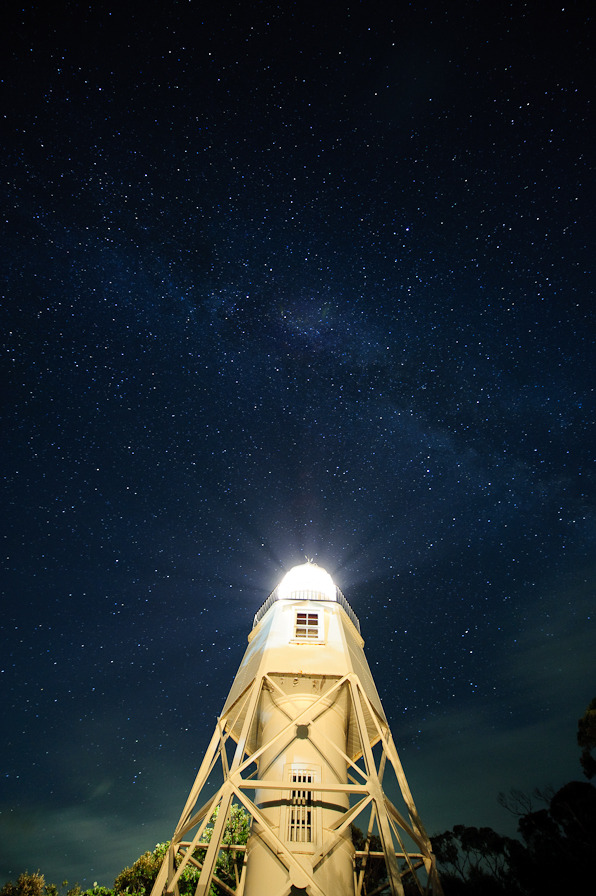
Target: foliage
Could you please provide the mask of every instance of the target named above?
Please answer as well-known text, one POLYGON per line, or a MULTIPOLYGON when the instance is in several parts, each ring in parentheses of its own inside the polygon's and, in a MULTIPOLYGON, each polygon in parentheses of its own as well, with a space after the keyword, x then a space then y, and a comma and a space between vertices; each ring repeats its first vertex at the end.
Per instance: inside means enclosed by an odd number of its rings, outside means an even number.
POLYGON ((161 866, 168 844, 157 844, 152 852, 148 851, 143 854, 129 867, 122 870, 115 880, 114 885, 114 894, 136 894, 140 896, 151 890, 161 866))
MULTIPOLYGON (((387 877, 384 859, 379 859, 375 857, 368 857, 364 866, 363 893, 372 893, 387 877)), ((352 840, 356 851, 363 851, 366 847, 366 838, 362 831, 354 825, 351 825, 352 840)), ((373 834, 370 839, 369 848, 369 852, 382 852, 382 844, 380 838, 373 834)), ((356 869, 358 876, 363 866, 364 860, 358 856, 356 859, 356 869)))
POLYGON ((509 812, 516 817, 520 818, 534 811, 536 803, 540 803, 548 805, 554 794, 554 789, 549 786, 544 788, 536 788, 530 793, 513 787, 508 793, 500 792, 497 799, 498 803, 509 812))
POLYGON ((19 877, 15 885, 11 881, 7 882, 0 890, 0 896, 45 896, 46 890, 44 875, 39 872, 31 873, 25 871, 19 877))
MULTIPOLYGON (((155 845, 154 851, 144 853, 129 867, 124 869, 115 880, 114 887, 115 896, 143 896, 150 893, 170 843, 166 842, 155 845)), ((222 840, 223 845, 245 845, 248 839, 251 819, 242 807, 233 804, 231 809, 222 840)), ((233 850, 223 850, 218 858, 215 871, 215 875, 234 889, 237 882, 236 876, 242 866, 242 857, 235 854, 233 850)), ((200 868, 190 862, 183 871, 179 881, 180 896, 193 896, 200 874, 200 868)), ((218 811, 217 807, 202 837, 203 842, 210 842, 218 811)), ((206 853, 206 849, 197 849, 192 856, 201 866, 206 853)), ((216 893, 215 887, 211 887, 212 894, 216 893)))
MULTIPOLYGON (((488 828, 469 828, 460 825, 431 839, 446 896, 506 896, 558 896, 562 893, 586 892, 586 882, 592 879, 593 857, 596 853, 596 789, 588 783, 573 780, 555 793, 552 788, 536 789, 530 793, 519 790, 499 794, 498 802, 519 819, 518 828, 521 840, 503 837, 488 828)), ((587 777, 591 778, 596 772, 596 761, 590 752, 596 748, 596 697, 578 721, 578 743, 583 751, 580 761, 587 777)))
POLYGON ((519 830, 527 848, 524 860, 516 869, 519 880, 528 893, 539 893, 544 896, 576 891, 581 892, 592 875, 593 857, 596 852, 596 790, 586 782, 575 781, 568 784, 555 793, 547 808, 529 814, 520 819, 519 830))
POLYGON ((580 761, 586 777, 590 779, 596 775, 596 760, 591 752, 596 748, 596 697, 590 703, 583 715, 578 721, 577 741, 579 746, 582 750, 580 761))
POLYGON ((558 896, 562 893, 583 892, 587 880, 591 879, 593 856, 596 852, 596 789, 586 782, 575 781, 568 784, 552 795, 545 808, 535 810, 530 796, 517 797, 513 807, 528 806, 528 812, 519 815, 520 841, 498 835, 489 828, 470 828, 456 825, 452 830, 431 838, 446 896, 517 894, 521 896, 558 896))
POLYGON ((520 893, 513 878, 513 868, 522 847, 518 840, 502 836, 488 827, 475 828, 456 824, 453 829, 432 838, 432 845, 441 873, 446 893, 494 894, 501 893, 520 893))
MULTIPOLYGON (((250 817, 242 807, 234 804, 231 809, 222 840, 222 845, 246 845, 250 831, 250 817)), ((237 884, 243 861, 243 855, 232 850, 225 850, 220 853, 216 866, 215 875, 234 889, 237 884)), ((206 829, 202 838, 204 842, 210 842, 215 822, 219 812, 218 806, 210 819, 210 824, 206 829)), ((202 850, 200 857, 201 863, 206 851, 202 850)))
MULTIPOLYGON (((54 884, 46 884, 44 876, 38 871, 32 874, 25 872, 20 875, 16 884, 9 882, 0 889, 0 896, 60 896, 59 888, 54 884)), ((61 887, 66 896, 113 896, 113 891, 96 885, 91 889, 83 892, 78 884, 69 888, 68 880, 64 880, 61 887)))

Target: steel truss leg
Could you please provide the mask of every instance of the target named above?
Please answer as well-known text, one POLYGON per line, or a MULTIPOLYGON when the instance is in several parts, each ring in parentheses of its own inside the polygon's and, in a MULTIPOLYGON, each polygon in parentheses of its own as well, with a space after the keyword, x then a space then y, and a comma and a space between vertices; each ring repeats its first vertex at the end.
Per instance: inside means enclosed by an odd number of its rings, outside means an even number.
MULTIPOLYGON (((333 831, 313 857, 314 869, 335 849, 348 825, 372 803, 367 839, 369 845, 375 819, 381 838, 391 896, 404 896, 402 878, 396 856, 394 833, 415 878, 415 870, 401 842, 398 829, 402 829, 420 849, 433 896, 443 896, 429 840, 420 820, 389 730, 378 717, 355 674, 351 673, 336 681, 332 687, 295 717, 288 716, 288 724, 250 754, 247 750, 263 687, 267 687, 271 699, 284 694, 267 675, 255 679, 229 713, 219 719, 150 896, 178 895, 178 880, 189 862, 215 809, 219 809, 194 896, 208 896, 233 800, 239 801, 262 828, 261 841, 289 871, 295 866, 305 873, 294 855, 275 833, 264 815, 244 791, 267 783, 266 772, 263 781, 242 776, 268 750, 278 743, 280 752, 294 739, 296 724, 308 724, 309 738, 324 760, 330 749, 343 758, 363 783, 345 784, 345 792, 359 795, 360 799, 339 818, 333 831), (347 688, 359 735, 364 771, 335 744, 330 741, 318 721, 329 708, 329 700, 347 688), (410 816, 409 824, 385 796, 382 785, 386 759, 391 763, 410 816), (219 759, 224 780, 216 794, 197 811, 195 806, 219 759), (244 718, 232 761, 229 765, 226 744, 230 729, 243 711, 244 718), (176 859, 183 837, 197 825, 196 831, 176 869, 176 859), (371 746, 380 740, 382 752, 378 770, 371 746), (371 739, 365 711, 376 730, 376 737, 371 739)), ((311 874, 307 874, 308 881, 306 891, 310 896, 333 896, 322 891, 311 874)), ((236 896, 243 893, 247 860, 246 856, 236 896)), ((355 882, 356 893, 362 892, 364 866, 355 882)), ((274 781, 275 789, 290 791, 292 785, 274 781)), ((285 896, 291 889, 289 882, 277 896, 285 896)), ((332 791, 344 785, 339 782, 327 788, 332 791)))

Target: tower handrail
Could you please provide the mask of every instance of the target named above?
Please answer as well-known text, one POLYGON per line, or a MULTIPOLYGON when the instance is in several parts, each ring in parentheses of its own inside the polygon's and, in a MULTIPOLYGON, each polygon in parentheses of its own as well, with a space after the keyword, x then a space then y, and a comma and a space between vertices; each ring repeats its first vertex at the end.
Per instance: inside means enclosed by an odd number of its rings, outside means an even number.
MULTIPOLYGON (((360 623, 355 613, 345 597, 339 587, 335 586, 336 594, 335 601, 340 604, 350 620, 360 634, 360 623)), ((279 599, 279 585, 272 592, 254 616, 253 627, 255 628, 270 608, 279 599)), ((318 600, 323 600, 327 599, 321 592, 315 591, 310 592, 300 591, 300 599, 305 599, 303 595, 308 595, 309 599, 318 600)))

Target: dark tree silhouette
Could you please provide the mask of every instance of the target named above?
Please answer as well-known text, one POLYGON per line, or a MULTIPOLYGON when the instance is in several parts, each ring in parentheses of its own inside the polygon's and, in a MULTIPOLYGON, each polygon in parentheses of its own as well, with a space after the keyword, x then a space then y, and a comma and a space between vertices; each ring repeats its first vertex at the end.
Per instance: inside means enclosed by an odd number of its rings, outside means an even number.
MULTIPOLYGON (((584 781, 572 781, 555 792, 550 788, 536 789, 531 792, 516 790, 499 794, 498 802, 518 818, 518 829, 521 840, 502 837, 489 828, 471 828, 457 825, 452 830, 431 838, 446 896, 505 896, 559 896, 570 893, 587 893, 593 889, 593 858, 596 854, 596 788, 584 781)), ((581 764, 588 779, 596 773, 596 761, 590 752, 596 748, 596 697, 578 722, 578 744, 582 749, 581 764)))
POLYGON ((439 866, 443 886, 446 896, 458 896, 466 894, 470 896, 499 896, 503 894, 514 896, 523 892, 517 885, 512 869, 519 861, 519 854, 524 848, 520 842, 512 838, 502 836, 487 826, 479 828, 456 825, 452 830, 431 838, 433 847, 439 866))
POLYGON ((596 773, 596 760, 591 752, 596 748, 596 697, 590 703, 583 715, 578 721, 577 741, 582 750, 580 762, 587 778, 592 779, 596 773))

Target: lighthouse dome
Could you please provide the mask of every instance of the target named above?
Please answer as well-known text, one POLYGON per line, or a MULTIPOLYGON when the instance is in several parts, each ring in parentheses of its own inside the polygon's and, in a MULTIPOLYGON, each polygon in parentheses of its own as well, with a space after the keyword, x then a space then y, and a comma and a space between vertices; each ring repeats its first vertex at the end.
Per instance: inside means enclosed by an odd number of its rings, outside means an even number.
POLYGON ((277 599, 296 599, 337 601, 337 589, 331 577, 327 571, 313 563, 308 562, 294 567, 287 573, 278 586, 277 591, 277 599))

